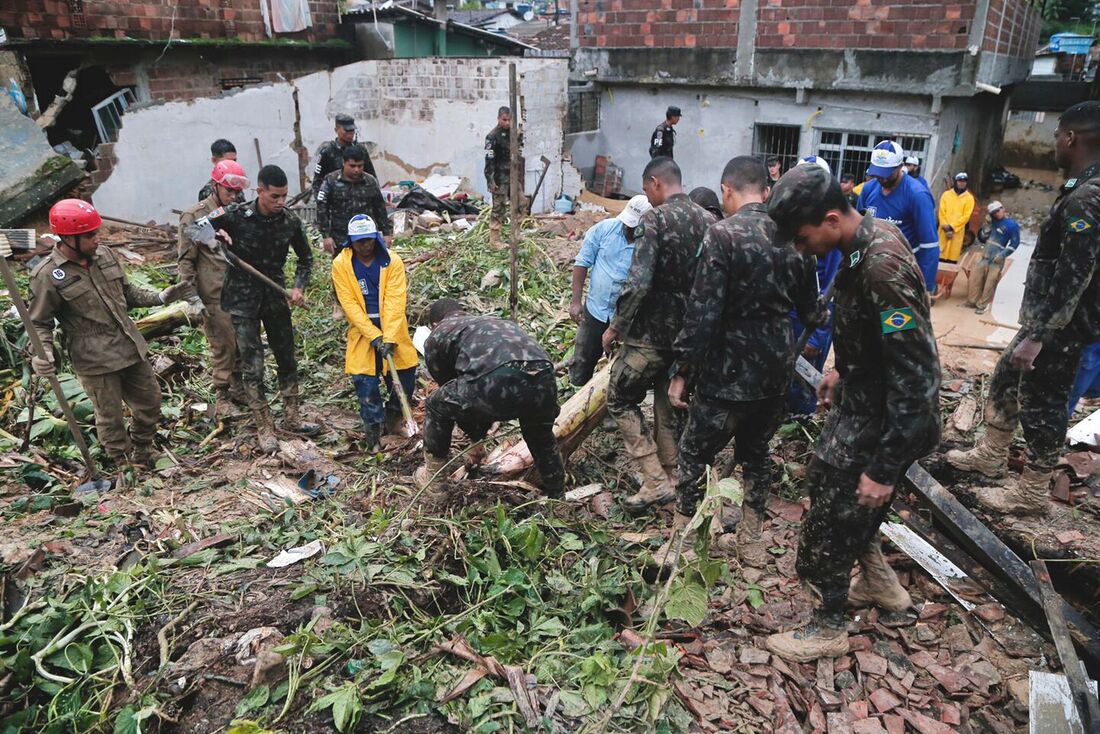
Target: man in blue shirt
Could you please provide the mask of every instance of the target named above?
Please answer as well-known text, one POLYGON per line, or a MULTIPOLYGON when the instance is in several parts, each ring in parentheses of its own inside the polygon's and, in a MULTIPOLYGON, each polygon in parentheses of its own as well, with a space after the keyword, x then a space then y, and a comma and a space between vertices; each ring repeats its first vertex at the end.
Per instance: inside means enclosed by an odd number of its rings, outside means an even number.
POLYGON ((992 201, 987 208, 990 218, 990 224, 978 232, 978 240, 986 245, 982 256, 972 269, 969 276, 967 301, 961 306, 975 308, 978 314, 985 313, 993 300, 1006 258, 1010 257, 1020 244, 1020 227, 1014 220, 1006 216, 1006 210, 1000 201, 992 201))
POLYGON ((622 285, 628 274, 634 250, 634 229, 651 206, 645 194, 633 197, 617 217, 599 222, 588 230, 573 269, 570 316, 578 325, 570 376, 572 384, 579 387, 591 379, 595 366, 603 352, 602 337, 613 315, 622 285), (585 280, 591 268, 592 274, 587 299, 582 302, 585 280))
POLYGON ((882 141, 873 149, 868 173, 872 178, 863 188, 856 206, 858 210, 892 223, 899 228, 913 250, 929 293, 935 292, 940 250, 936 218, 936 208, 929 190, 903 171, 904 152, 896 142, 882 141))
POLYGON ((905 167, 907 174, 913 179, 923 185, 925 189, 930 190, 929 184, 924 177, 919 174, 921 169, 919 159, 914 156, 910 156, 905 159, 905 167))

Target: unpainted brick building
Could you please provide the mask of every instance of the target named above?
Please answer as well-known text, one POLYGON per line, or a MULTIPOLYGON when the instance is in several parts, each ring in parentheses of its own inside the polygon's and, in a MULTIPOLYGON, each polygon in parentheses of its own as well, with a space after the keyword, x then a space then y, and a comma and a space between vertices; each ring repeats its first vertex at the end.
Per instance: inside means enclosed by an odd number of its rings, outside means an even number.
POLYGON ((597 154, 609 154, 624 169, 627 188, 639 188, 650 134, 670 104, 683 109, 674 153, 691 185, 716 186, 725 160, 747 152, 782 157, 785 168, 809 153, 823 156, 837 173, 850 172, 862 180, 873 144, 892 137, 922 161, 923 173, 938 194, 950 174, 966 169, 979 190, 997 160, 1011 86, 1026 79, 1042 22, 1026 0, 679 0, 578 0, 573 96, 599 105, 599 113, 572 131, 572 154, 579 166, 591 166, 597 154))

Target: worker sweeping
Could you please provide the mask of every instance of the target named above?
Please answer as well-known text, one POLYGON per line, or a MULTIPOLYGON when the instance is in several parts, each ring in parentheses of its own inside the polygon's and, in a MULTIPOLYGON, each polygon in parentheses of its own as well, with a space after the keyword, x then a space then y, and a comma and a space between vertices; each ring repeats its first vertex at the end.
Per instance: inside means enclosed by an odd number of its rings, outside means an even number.
POLYGON ((355 388, 366 435, 365 448, 369 451, 380 450, 379 441, 384 427, 385 433, 406 437, 410 434, 404 422, 399 396, 387 361, 392 359, 404 395, 411 396, 415 390, 418 355, 410 338, 406 312, 407 285, 404 264, 397 254, 390 251, 371 217, 359 214, 352 217, 347 226, 347 239, 332 264, 332 279, 336 294, 348 324, 345 369, 355 388), (380 389, 383 380, 390 396, 384 405, 380 389))
POLYGON ((131 308, 157 306, 196 295, 191 283, 182 281, 157 293, 131 284, 111 248, 99 247, 98 235, 103 219, 92 205, 79 199, 64 199, 53 206, 48 214, 51 228, 60 239, 54 250, 32 270, 30 319, 44 347, 44 356, 30 359, 35 374, 46 377, 56 374, 53 338, 55 320, 60 323, 73 369, 93 405, 98 438, 113 465, 119 466, 129 462, 138 467, 148 467, 152 461, 153 442, 161 413, 161 391, 147 358, 148 346, 127 311, 131 308), (123 405, 130 407, 131 423, 128 433, 123 417, 123 405))

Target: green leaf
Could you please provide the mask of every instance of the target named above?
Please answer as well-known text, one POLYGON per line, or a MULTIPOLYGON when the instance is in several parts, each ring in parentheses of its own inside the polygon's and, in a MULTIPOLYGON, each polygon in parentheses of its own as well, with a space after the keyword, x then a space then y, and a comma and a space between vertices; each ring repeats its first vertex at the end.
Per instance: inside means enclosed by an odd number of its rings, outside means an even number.
POLYGON ((677 579, 670 590, 665 610, 666 617, 670 619, 680 619, 692 626, 698 626, 706 616, 708 604, 708 596, 706 588, 696 582, 677 579))
POLYGON ((244 696, 237 704, 236 711, 236 716, 243 716, 254 711, 258 711, 268 704, 270 697, 270 689, 265 684, 254 689, 244 696))
POLYGON ((274 734, 273 731, 260 726, 257 722, 250 720, 233 720, 230 725, 225 734, 274 734))
POLYGON ((747 600, 753 609, 759 609, 764 603, 763 590, 758 586, 754 584, 750 584, 747 588, 747 600))
POLYGON ((744 497, 744 490, 742 484, 737 480, 731 477, 727 477, 719 481, 716 486, 716 493, 721 497, 738 506, 742 505, 744 497))
POLYGON ((559 547, 568 551, 579 551, 584 549, 584 542, 576 535, 572 533, 564 533, 559 543, 559 547))
POLYGON ((331 708, 334 723, 338 731, 343 732, 347 731, 355 726, 361 716, 363 709, 356 684, 349 681, 342 687, 316 700, 309 708, 310 712, 331 708))

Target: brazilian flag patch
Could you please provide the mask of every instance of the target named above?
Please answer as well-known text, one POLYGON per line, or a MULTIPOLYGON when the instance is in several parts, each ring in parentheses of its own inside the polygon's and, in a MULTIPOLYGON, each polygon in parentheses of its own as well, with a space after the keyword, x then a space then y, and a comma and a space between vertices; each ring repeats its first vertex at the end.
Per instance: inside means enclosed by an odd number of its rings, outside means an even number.
POLYGON ((880 317, 882 325, 882 334, 888 334, 916 328, 916 321, 912 308, 908 307, 892 309, 880 312, 880 317))
POLYGON ((1067 223, 1067 227, 1070 232, 1077 233, 1082 233, 1095 228, 1095 223, 1086 218, 1076 218, 1071 220, 1067 223))

